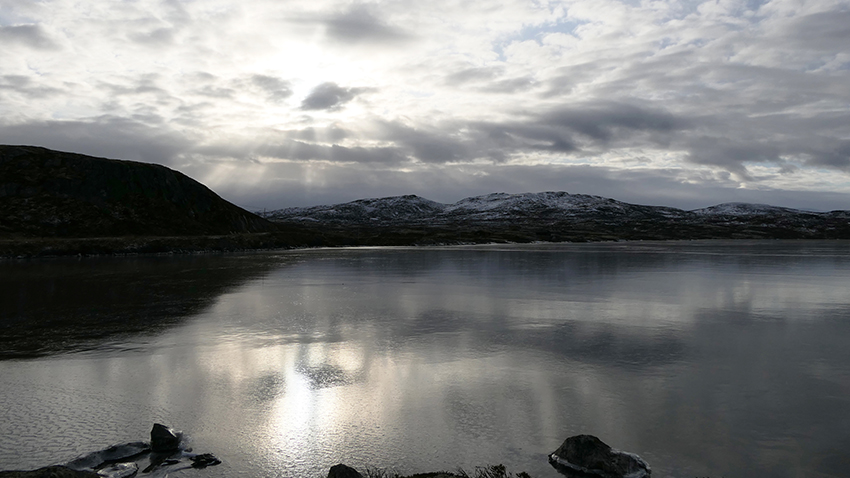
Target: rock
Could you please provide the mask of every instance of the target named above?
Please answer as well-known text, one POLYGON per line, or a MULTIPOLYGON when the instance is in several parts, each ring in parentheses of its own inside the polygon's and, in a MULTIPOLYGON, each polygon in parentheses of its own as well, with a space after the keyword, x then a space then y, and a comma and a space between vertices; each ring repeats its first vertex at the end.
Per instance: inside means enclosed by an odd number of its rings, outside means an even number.
POLYGON ((0 471, 0 477, 5 478, 101 478, 98 474, 92 471, 81 471, 75 470, 62 466, 48 466, 36 470, 28 471, 0 471))
POLYGON ((606 478, 640 478, 649 477, 651 473, 651 467, 636 454, 621 451, 612 448, 593 435, 578 435, 569 438, 554 452, 549 457, 550 464, 561 473, 569 477, 576 477, 596 476, 606 478))
POLYGON ((331 468, 328 474, 328 478, 363 478, 363 476, 355 469, 343 464, 337 464, 331 468))
POLYGON ((222 462, 212 454, 207 453, 197 455, 190 458, 192 462, 192 468, 196 468, 200 469, 205 468, 208 466, 214 466, 219 464, 222 462))
POLYGON ((134 442, 118 445, 114 445, 103 450, 82 455, 63 465, 75 470, 100 470, 111 464, 131 461, 146 454, 150 450, 150 446, 144 442, 134 442))
POLYGON ((102 478, 130 478, 135 477, 139 469, 138 465, 132 461, 128 463, 118 463, 110 465, 98 470, 97 474, 102 478))
POLYGON ((178 432, 167 426, 161 424, 155 423, 151 431, 151 451, 158 453, 176 451, 179 449, 180 440, 182 436, 182 432, 178 432))
POLYGON ((64 465, 50 466, 31 471, 0 471, 0 478, 131 478, 137 475, 144 464, 149 464, 141 473, 157 472, 153 476, 168 476, 169 472, 193 468, 203 468, 220 464, 220 460, 212 454, 193 454, 182 440, 183 433, 161 424, 154 424, 151 433, 151 443, 135 442, 111 446, 105 449, 79 456, 64 465))

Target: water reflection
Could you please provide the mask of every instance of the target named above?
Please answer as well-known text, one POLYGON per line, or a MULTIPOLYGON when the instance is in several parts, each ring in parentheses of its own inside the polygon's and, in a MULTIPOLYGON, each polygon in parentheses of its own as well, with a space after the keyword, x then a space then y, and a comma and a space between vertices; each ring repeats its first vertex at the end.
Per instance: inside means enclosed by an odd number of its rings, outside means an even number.
MULTIPOLYGON (((87 290, 118 290, 109 296, 137 298, 100 303, 95 293, 84 300, 61 294, 4 313, 4 317, 41 309, 41 321, 62 326, 80 315, 92 326, 110 316, 152 318, 153 325, 91 337, 71 327, 72 339, 38 351, 44 353, 90 350, 54 358, 0 362, 0 406, 11 426, 0 440, 0 468, 36 466, 116 442, 143 438, 153 420, 184 428, 225 463, 204 473, 213 476, 324 476, 332 463, 373 464, 413 472, 499 462, 539 477, 557 476, 544 458, 569 435, 592 432, 614 446, 639 453, 654 466, 653 476, 842 476, 850 426, 850 308, 846 286, 850 271, 847 243, 700 243, 301 251, 276 254, 218 257, 196 264, 169 262, 114 267, 86 277, 87 290), (150 289, 153 276, 165 281, 156 294, 137 292, 150 289), (92 302, 92 316, 85 317, 86 301, 92 302)), ((44 289, 56 272, 34 270, 15 297, 44 289)), ((69 267, 58 276, 81 277, 93 269, 69 267)), ((6 342, 17 348, 16 336, 4 332, 6 342)))
POLYGON ((155 334, 179 324, 185 318, 199 313, 212 304, 222 294, 279 266, 278 262, 249 256, 238 259, 232 256, 165 256, 167 257, 66 259, 0 262, 0 359, 37 356, 93 349, 99 350, 109 343, 122 350, 127 339, 134 336, 155 334))

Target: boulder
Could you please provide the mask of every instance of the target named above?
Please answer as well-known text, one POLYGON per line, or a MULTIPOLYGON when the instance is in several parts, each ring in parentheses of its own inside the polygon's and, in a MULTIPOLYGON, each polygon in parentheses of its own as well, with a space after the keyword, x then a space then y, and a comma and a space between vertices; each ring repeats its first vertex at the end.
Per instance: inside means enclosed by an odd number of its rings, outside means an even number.
POLYGON ((363 478, 362 474, 355 469, 343 464, 339 464, 332 466, 328 474, 328 478, 363 478))
POLYGON ((207 453, 205 454, 201 454, 190 457, 192 464, 192 468, 196 468, 200 469, 205 468, 208 466, 214 466, 222 463, 220 460, 212 454, 207 453))
POLYGON ((592 476, 606 478, 640 478, 649 477, 651 473, 651 468, 645 461, 635 454, 614 449, 593 435, 578 435, 569 438, 554 452, 549 455, 549 461, 552 466, 561 473, 569 477, 585 477, 592 476))
POLYGON ((157 453, 177 451, 179 448, 179 443, 183 433, 175 431, 171 428, 155 422, 151 431, 151 451, 157 453))
POLYGON ((111 464, 129 462, 146 455, 150 450, 150 445, 144 442, 134 442, 118 445, 114 445, 103 450, 98 451, 82 455, 63 465, 67 467, 76 470, 100 470, 111 464))

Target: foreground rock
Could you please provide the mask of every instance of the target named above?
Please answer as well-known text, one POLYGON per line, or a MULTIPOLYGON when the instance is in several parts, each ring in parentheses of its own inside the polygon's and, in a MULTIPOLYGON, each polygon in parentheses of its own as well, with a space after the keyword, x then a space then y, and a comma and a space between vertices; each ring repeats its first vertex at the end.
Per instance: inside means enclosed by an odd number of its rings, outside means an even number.
POLYGON ((182 436, 182 432, 178 432, 171 428, 155 422, 151 431, 151 442, 150 447, 153 452, 161 452, 178 451, 180 440, 182 436))
MULTIPOLYGON (((478 478, 532 478, 527 473, 521 472, 517 474, 509 473, 504 465, 499 464, 482 467, 476 467, 472 474, 460 469, 455 473, 443 471, 411 474, 402 476, 396 473, 378 469, 374 469, 367 472, 367 476, 378 476, 388 478, 469 478, 473 477, 478 478)), ((343 464, 333 465, 328 474, 328 478, 363 478, 363 475, 355 469, 343 464)))
POLYGON ((80 456, 64 465, 75 470, 101 470, 111 464, 126 463, 147 455, 151 450, 150 444, 144 442, 134 442, 120 445, 114 445, 108 448, 80 456))
POLYGON ((134 442, 112 446, 105 449, 82 455, 63 465, 50 466, 30 471, 0 471, 0 478, 130 478, 136 476, 141 468, 143 474, 157 471, 156 476, 168 476, 169 473, 190 468, 203 468, 220 464, 220 460, 211 454, 193 454, 183 441, 183 434, 161 424, 154 424, 151 433, 151 442, 134 442))
POLYGON ((355 469, 344 464, 338 464, 331 467, 328 474, 328 478, 363 478, 362 474, 355 469))
POLYGON ((649 477, 651 473, 650 466, 636 454, 621 451, 612 448, 593 435, 578 435, 569 438, 554 452, 549 457, 550 464, 561 473, 572 478, 592 476, 607 478, 640 478, 649 477))

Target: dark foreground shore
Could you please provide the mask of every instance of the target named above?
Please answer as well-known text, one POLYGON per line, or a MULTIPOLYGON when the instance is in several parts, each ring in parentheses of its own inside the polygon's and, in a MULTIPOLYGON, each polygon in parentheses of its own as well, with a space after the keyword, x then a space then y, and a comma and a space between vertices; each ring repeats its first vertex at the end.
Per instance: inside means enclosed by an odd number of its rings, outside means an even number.
MULTIPOLYGON (((193 454, 183 441, 183 433, 158 423, 152 427, 150 442, 134 442, 110 447, 104 450, 81 456, 64 465, 54 465, 30 471, 0 471, 0 478, 134 478, 141 469, 143 474, 155 471, 168 473, 192 468, 201 469, 222 464, 212 453, 193 454)), ((610 478, 650 478, 651 468, 645 461, 635 454, 614 449, 593 435, 576 435, 566 439, 559 448, 548 456, 549 463, 561 474, 568 478, 584 478, 591 476, 610 478)), ((397 473, 383 469, 368 468, 362 471, 340 463, 330 467, 326 478, 532 478, 528 473, 520 472, 515 475, 507 470, 503 464, 476 467, 471 474, 460 468, 455 472, 440 471, 402 476, 397 473)))

